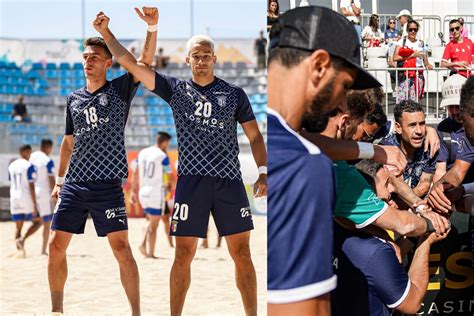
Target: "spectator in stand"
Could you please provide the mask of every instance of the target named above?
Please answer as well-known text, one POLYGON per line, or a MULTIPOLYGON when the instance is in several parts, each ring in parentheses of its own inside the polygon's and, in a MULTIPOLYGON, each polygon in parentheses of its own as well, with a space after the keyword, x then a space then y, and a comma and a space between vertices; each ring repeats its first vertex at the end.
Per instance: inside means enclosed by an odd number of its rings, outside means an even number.
POLYGON ((18 102, 15 105, 12 114, 12 120, 15 122, 31 122, 31 121, 28 115, 26 106, 24 103, 24 98, 21 94, 18 98, 18 102))
POLYGON ((386 27, 386 29, 384 33, 384 38, 386 43, 394 43, 398 41, 399 39, 398 33, 398 29, 396 29, 396 23, 395 19, 391 18, 390 18, 386 27))
POLYGON ((152 68, 157 69, 162 69, 166 68, 169 63, 170 57, 163 54, 164 50, 163 48, 160 48, 158 49, 158 53, 155 57, 154 63, 152 64, 152 68))
POLYGON ((417 35, 419 28, 419 23, 411 19, 407 24, 408 37, 400 39, 397 43, 393 58, 397 63, 397 67, 410 68, 421 68, 418 70, 398 71, 399 87, 396 104, 399 104, 401 101, 411 99, 409 100, 417 101, 421 98, 424 90, 424 85, 423 66, 430 70, 434 67, 428 62, 427 51, 423 41, 417 39, 417 35))
POLYGON ((280 15, 279 10, 279 5, 278 0, 270 0, 268 1, 267 14, 267 32, 271 32, 270 31, 274 23, 275 24, 278 20, 280 15))
POLYGON ((461 36, 463 38, 469 38, 469 32, 467 27, 464 27, 464 19, 461 17, 459 17, 458 20, 461 25, 462 29, 461 36))
POLYGON ((384 40, 384 36, 379 27, 379 16, 376 14, 372 14, 369 21, 369 25, 368 25, 363 29, 362 34, 362 38, 366 47, 380 47, 384 40))
POLYGON ((362 31, 360 23, 361 5, 360 0, 341 0, 340 3, 340 9, 342 14, 352 23, 353 23, 359 38, 360 44, 362 44, 361 38, 361 31, 362 31))
POLYGON ((463 38, 461 35, 462 29, 461 23, 456 19, 452 19, 449 24, 449 31, 451 36, 452 34, 452 39, 445 48, 441 62, 441 67, 446 67, 451 69, 450 75, 457 73, 465 77, 471 76, 471 72, 472 56, 474 53, 474 46, 471 40, 467 38, 463 38))
POLYGON ((412 20, 411 14, 409 10, 403 9, 405 10, 401 10, 397 16, 397 18, 399 21, 400 25, 399 36, 403 38, 407 38, 408 37, 407 26, 408 21, 412 20))
POLYGON ((266 51, 267 41, 265 37, 264 36, 264 32, 260 30, 260 37, 255 40, 254 49, 254 51, 257 57, 257 68, 260 69, 264 69, 266 66, 266 51))

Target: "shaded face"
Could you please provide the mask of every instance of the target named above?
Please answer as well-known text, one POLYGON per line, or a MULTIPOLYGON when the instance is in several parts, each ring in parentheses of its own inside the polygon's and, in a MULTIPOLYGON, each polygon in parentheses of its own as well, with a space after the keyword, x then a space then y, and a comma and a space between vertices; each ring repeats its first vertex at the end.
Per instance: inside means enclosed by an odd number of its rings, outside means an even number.
POLYGON ((452 35, 454 39, 459 39, 461 34, 462 28, 461 24, 458 22, 450 24, 449 25, 449 31, 451 35, 452 35))
POLYGON ((43 151, 46 155, 50 155, 52 151, 53 147, 51 146, 47 146, 42 149, 43 151))
POLYGON ((407 16, 400 16, 399 18, 399 22, 401 25, 405 25, 403 24, 407 23, 408 19, 407 16))
POLYGON ((357 141, 368 142, 372 142, 374 139, 375 134, 377 133, 380 128, 379 124, 373 123, 369 123, 365 121, 364 121, 358 125, 355 133, 352 137, 352 140, 357 141))
POLYGON ((273 13, 278 13, 276 12, 277 10, 277 3, 275 2, 271 2, 270 5, 270 11, 273 13))
POLYGON ((447 108, 448 116, 453 119, 458 123, 462 123, 462 120, 460 114, 460 110, 459 105, 449 105, 447 108))
POLYGON ((341 109, 347 109, 347 92, 352 85, 358 70, 345 68, 340 70, 337 70, 331 67, 330 71, 328 71, 325 77, 321 81, 321 88, 316 93, 311 104, 307 107, 307 111, 303 118, 303 127, 311 132, 320 132, 325 129, 329 118, 329 113, 338 107, 341 109))
POLYGON ((103 48, 99 46, 91 45, 93 46, 86 46, 84 51, 82 55, 82 61, 85 77, 93 79, 98 78, 104 77, 105 79, 107 69, 112 66, 112 59, 108 57, 103 48))
POLYGON ((410 23, 407 27, 408 37, 409 39, 414 40, 415 40, 418 32, 418 26, 414 23, 410 23))
POLYGON ((31 156, 32 150, 28 150, 30 149, 27 150, 23 150, 20 154, 21 157, 27 160, 29 160, 30 156, 31 156))
POLYGON ((199 76, 204 77, 208 76, 213 75, 213 70, 217 59, 209 45, 195 44, 191 49, 189 53, 188 57, 186 57, 186 62, 190 65, 192 72, 194 76, 199 76))
POLYGON ((466 136, 471 144, 472 145, 474 146, 474 119, 473 115, 468 114, 463 112, 461 115, 462 121, 463 119, 463 124, 465 131, 466 136))
POLYGON ((424 139, 426 135, 426 129, 425 114, 422 112, 416 112, 412 113, 404 112, 402 115, 401 122, 396 124, 396 130, 398 134, 400 134, 401 138, 405 145, 409 145, 413 148, 420 148, 423 144, 424 139))
POLYGON ((158 146, 164 151, 166 151, 168 149, 170 141, 168 140, 164 141, 162 141, 158 146))
POLYGON ((395 20, 391 20, 390 22, 389 20, 389 28, 393 30, 394 29, 396 24, 395 20))

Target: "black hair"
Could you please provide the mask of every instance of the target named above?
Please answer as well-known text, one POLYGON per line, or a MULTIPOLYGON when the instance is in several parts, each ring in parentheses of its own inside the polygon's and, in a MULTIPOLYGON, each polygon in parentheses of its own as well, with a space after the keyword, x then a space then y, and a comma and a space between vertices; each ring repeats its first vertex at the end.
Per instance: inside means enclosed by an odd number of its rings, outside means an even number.
POLYGON ((457 23, 461 24, 462 23, 458 20, 460 19, 453 19, 449 21, 449 24, 457 23))
POLYGON ((460 108, 461 112, 468 114, 471 116, 474 116, 474 77, 472 76, 467 79, 461 90, 460 103, 460 108))
POLYGON ((410 24, 416 24, 417 28, 419 29, 420 27, 419 22, 413 19, 409 19, 407 23, 407 30, 410 24))
POLYGON ((42 148, 46 147, 54 145, 53 144, 53 143, 51 139, 42 139, 41 142, 40 147, 42 148))
POLYGON ((368 114, 365 120, 367 123, 372 124, 376 124, 380 127, 387 123, 387 117, 383 110, 382 106, 376 106, 374 110, 368 114))
POLYGON ((369 25, 370 26, 373 28, 377 27, 376 23, 378 20, 379 16, 377 14, 373 14, 370 16, 369 25))
POLYGON ((399 104, 395 105, 394 110, 394 117, 396 122, 401 123, 401 119, 404 112, 408 113, 423 112, 424 114, 424 110, 422 105, 412 100, 404 100, 399 103, 399 104))
POLYGON ((27 150, 32 150, 32 147, 28 144, 26 144, 19 147, 19 152, 21 153, 27 150))
POLYGON ((91 46, 98 46, 103 48, 108 58, 112 59, 112 54, 106 44, 102 37, 90 37, 85 40, 83 44, 84 47, 91 46))
POLYGON ((169 141, 172 138, 171 135, 165 132, 160 131, 160 132, 157 133, 157 143, 160 144, 165 141, 169 141))

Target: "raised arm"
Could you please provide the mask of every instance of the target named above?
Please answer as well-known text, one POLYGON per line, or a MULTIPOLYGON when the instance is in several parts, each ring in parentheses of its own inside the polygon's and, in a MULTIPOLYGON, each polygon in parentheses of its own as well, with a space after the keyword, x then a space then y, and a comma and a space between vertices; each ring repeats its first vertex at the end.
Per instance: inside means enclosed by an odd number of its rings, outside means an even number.
POLYGON ((99 32, 103 38, 112 54, 120 64, 122 66, 150 90, 154 90, 155 86, 155 72, 142 62, 137 61, 133 55, 125 48, 123 47, 110 30, 108 26, 110 19, 103 12, 99 12, 96 17, 93 23, 95 30, 99 32))
POLYGON ((159 15, 158 9, 155 7, 142 7, 143 13, 137 8, 135 8, 136 13, 141 19, 147 23, 147 32, 145 41, 138 61, 148 66, 152 64, 154 56, 156 50, 157 34, 157 27, 159 15))

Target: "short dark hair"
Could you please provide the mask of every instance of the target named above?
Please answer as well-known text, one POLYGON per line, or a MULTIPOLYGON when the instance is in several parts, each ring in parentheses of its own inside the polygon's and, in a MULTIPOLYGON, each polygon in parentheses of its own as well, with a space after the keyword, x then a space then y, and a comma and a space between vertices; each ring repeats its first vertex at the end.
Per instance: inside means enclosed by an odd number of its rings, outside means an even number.
POLYGON ((41 140, 41 142, 40 147, 42 148, 46 147, 54 145, 53 144, 53 143, 51 139, 45 139, 47 138, 41 140))
POLYGON ((449 24, 457 23, 461 24, 462 23, 458 20, 460 19, 453 19, 449 21, 449 24))
POLYGON ((378 163, 372 160, 363 159, 354 166, 360 171, 376 179, 376 175, 379 170, 383 167, 383 164, 378 163))
POLYGON ((169 141, 172 138, 171 135, 165 132, 160 131, 160 132, 157 133, 157 143, 160 144, 165 141, 169 141))
POLYGON ((471 115, 469 116, 474 116, 474 76, 470 76, 466 81, 462 87, 461 91, 460 102, 460 111, 464 113, 471 115))
POLYGON ((347 99, 348 111, 350 116, 355 119, 359 119, 363 118, 370 113, 374 111, 375 107, 379 106, 380 108, 382 101, 383 103, 384 96, 382 88, 370 88, 372 89, 356 90, 350 90, 347 94, 347 99))
POLYGON ((423 112, 424 114, 424 110, 422 105, 412 100, 404 100, 399 103, 399 104, 395 105, 394 110, 394 117, 396 122, 401 123, 401 120, 403 113, 407 112, 408 113, 423 112))
POLYGON ((26 144, 19 147, 19 152, 21 153, 27 150, 32 150, 32 147, 28 144, 26 144))
POLYGON ((418 29, 420 28, 419 22, 413 19, 409 19, 407 23, 407 27, 411 24, 416 24, 418 29))
POLYGON ((98 46, 103 48, 108 58, 112 59, 112 54, 106 44, 102 37, 90 37, 85 40, 83 44, 84 47, 91 46, 98 46))
POLYGON ((376 106, 374 110, 368 114, 365 120, 367 123, 372 124, 376 123, 379 127, 384 125, 387 121, 387 117, 383 110, 382 106, 376 106))

